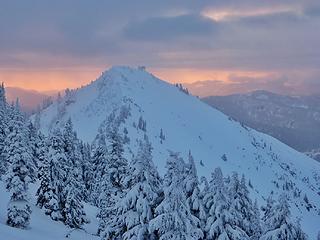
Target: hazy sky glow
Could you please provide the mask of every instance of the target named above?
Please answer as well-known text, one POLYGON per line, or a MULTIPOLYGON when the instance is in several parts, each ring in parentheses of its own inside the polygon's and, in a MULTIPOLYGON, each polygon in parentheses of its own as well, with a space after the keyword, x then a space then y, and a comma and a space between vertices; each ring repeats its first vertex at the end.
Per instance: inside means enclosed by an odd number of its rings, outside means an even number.
POLYGON ((192 0, 152 1, 139 1, 58 0, 54 1, 44 0, 14 1, 0 0, 0 81, 4 81, 9 86, 17 86, 44 91, 79 86, 95 79, 100 72, 112 65, 146 65, 148 69, 163 78, 175 82, 199 82, 189 87, 196 86, 198 90, 205 85, 203 89, 214 94, 222 94, 263 88, 283 93, 320 93, 320 5, 317 0, 304 1, 298 0, 269 1, 249 0, 224 0, 196 1, 192 0))

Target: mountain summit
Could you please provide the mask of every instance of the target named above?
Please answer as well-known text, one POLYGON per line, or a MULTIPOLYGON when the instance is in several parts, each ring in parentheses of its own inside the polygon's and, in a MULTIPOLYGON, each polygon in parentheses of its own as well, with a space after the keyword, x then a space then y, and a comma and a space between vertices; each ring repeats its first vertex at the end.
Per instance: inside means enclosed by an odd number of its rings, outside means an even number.
POLYGON ((56 102, 40 113, 40 127, 44 133, 48 133, 57 125, 63 125, 70 117, 79 136, 84 141, 92 142, 100 129, 117 115, 121 121, 118 126, 126 141, 126 154, 131 155, 137 152, 138 140, 147 135, 153 147, 154 161, 162 175, 164 171, 165 163, 168 155, 168 150, 179 152, 186 158, 190 150, 194 156, 199 176, 209 177, 215 167, 220 167, 227 175, 235 171, 246 176, 250 181, 252 198, 257 198, 261 206, 271 192, 276 196, 284 192, 289 196, 293 216, 301 217, 301 225, 310 237, 315 237, 319 229, 320 215, 320 164, 273 138, 244 126, 202 102, 197 98, 188 94, 182 89, 161 80, 144 70, 144 68, 114 67, 104 73, 95 81, 79 89, 67 91, 65 97, 59 98, 56 102))

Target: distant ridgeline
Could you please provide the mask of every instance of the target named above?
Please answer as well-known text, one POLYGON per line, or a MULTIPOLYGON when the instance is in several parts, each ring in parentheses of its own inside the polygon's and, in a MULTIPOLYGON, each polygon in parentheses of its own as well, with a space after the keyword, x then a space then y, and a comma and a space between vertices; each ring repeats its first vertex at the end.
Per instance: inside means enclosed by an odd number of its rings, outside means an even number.
POLYGON ((304 153, 320 162, 320 96, 300 96, 298 97, 281 95, 265 91, 256 91, 248 94, 237 94, 226 96, 212 96, 204 98, 202 100, 217 109, 248 126, 270 135, 276 138, 297 150, 304 153))

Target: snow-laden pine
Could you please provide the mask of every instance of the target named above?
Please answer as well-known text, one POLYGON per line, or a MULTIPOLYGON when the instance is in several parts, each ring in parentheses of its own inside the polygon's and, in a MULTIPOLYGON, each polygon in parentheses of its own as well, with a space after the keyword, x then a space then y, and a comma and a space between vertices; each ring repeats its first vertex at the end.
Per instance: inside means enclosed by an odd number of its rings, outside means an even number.
POLYGON ((269 204, 268 210, 265 215, 263 225, 264 223, 264 232, 259 240, 304 240, 308 238, 302 231, 299 222, 296 223, 292 221, 291 215, 287 199, 287 196, 283 194, 282 196, 281 194, 277 203, 269 200, 268 204, 269 204))
POLYGON ((203 238, 203 233, 200 227, 200 222, 191 212, 187 200, 184 185, 185 161, 175 153, 171 153, 167 161, 167 171, 164 177, 164 199, 155 210, 156 217, 150 221, 149 231, 155 233, 160 240, 197 240, 203 238))
POLYGON ((77 139, 76 135, 73 130, 72 124, 70 119, 66 124, 62 132, 57 128, 50 134, 48 146, 42 146, 48 149, 45 159, 41 162, 40 175, 40 186, 37 192, 38 197, 37 202, 38 206, 45 209, 46 214, 50 215, 53 220, 60 220, 64 222, 69 226, 73 228, 78 228, 87 221, 83 208, 82 202, 83 198, 83 185, 81 168, 82 156, 80 150, 80 144, 77 139))
POLYGON ((6 170, 6 165, 7 165, 5 156, 4 152, 5 144, 6 133, 7 129, 8 113, 8 108, 6 100, 4 84, 2 83, 0 86, 0 179, 1 179, 6 170))
POLYGON ((106 164, 105 172, 103 173, 99 199, 100 205, 100 211, 99 215, 100 219, 100 223, 98 232, 107 239, 113 237, 111 236, 117 235, 121 228, 118 224, 114 224, 118 215, 114 208, 115 204, 123 197, 124 192, 124 180, 128 172, 128 161, 124 158, 123 153, 123 141, 119 133, 117 128, 108 131, 107 140, 108 144, 107 145, 108 153, 105 160, 106 164))
POLYGON ((206 218, 206 214, 203 202, 203 194, 200 189, 198 176, 194 158, 193 157, 189 151, 188 162, 185 172, 185 180, 184 178, 185 189, 187 200, 191 213, 196 217, 197 217, 200 222, 202 226, 205 222, 206 218))
POLYGON ((154 210, 158 203, 161 189, 161 181, 156 169, 152 161, 152 157, 151 146, 147 138, 139 143, 139 149, 137 154, 129 165, 129 173, 124 179, 124 193, 122 197, 118 199, 118 200, 112 208, 116 215, 107 224, 105 235, 106 239, 120 239, 133 240, 154 239, 153 233, 149 231, 149 222, 154 216, 154 210))
POLYGON ((209 187, 206 189, 206 193, 204 196, 204 200, 205 206, 208 212, 208 215, 205 228, 206 237, 207 239, 236 240, 249 239, 248 235, 245 232, 241 227, 239 217, 235 218, 235 213, 230 211, 231 205, 235 203, 228 193, 227 188, 225 185, 223 176, 222 172, 220 168, 216 168, 209 183, 209 187))
POLYGON ((5 175, 6 187, 11 194, 10 201, 8 205, 7 220, 7 224, 10 226, 20 228, 27 228, 30 222, 31 208, 29 201, 28 190, 29 184, 35 181, 36 173, 36 167, 34 164, 31 146, 28 140, 28 136, 27 127, 24 118, 18 108, 17 106, 12 113, 12 115, 8 123, 8 134, 5 140, 4 154, 6 159, 6 164, 8 168, 5 175))

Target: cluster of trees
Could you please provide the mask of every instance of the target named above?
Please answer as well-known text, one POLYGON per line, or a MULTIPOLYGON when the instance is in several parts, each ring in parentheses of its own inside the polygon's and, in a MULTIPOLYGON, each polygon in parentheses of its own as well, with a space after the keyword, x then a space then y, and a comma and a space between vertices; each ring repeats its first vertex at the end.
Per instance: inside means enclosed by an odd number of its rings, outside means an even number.
POLYGON ((198 239, 261 240, 287 239, 298 240, 308 239, 302 231, 299 224, 291 221, 289 205, 285 195, 280 195, 278 202, 269 197, 267 206, 263 207, 263 217, 261 218, 258 204, 250 199, 244 175, 240 180, 236 172, 230 177, 224 178, 220 168, 215 169, 209 182, 204 179, 205 187, 201 190, 197 176, 195 165, 190 153, 188 164, 176 153, 170 153, 166 166, 167 171, 163 179, 160 178, 152 162, 150 142, 146 139, 140 143, 139 151, 136 157, 127 165, 128 171, 123 170, 123 175, 118 178, 118 184, 108 184, 109 191, 113 189, 114 194, 106 198, 103 193, 102 200, 108 202, 100 206, 100 229, 99 233, 102 239, 198 239))
POLYGON ((1 177, 6 183, 7 189, 12 193, 7 213, 7 224, 14 227, 27 228, 30 222, 31 208, 28 198, 28 187, 30 183, 38 182, 37 205, 54 220, 61 221, 72 228, 80 228, 87 220, 82 203, 87 202, 100 208, 98 233, 102 239, 173 239, 268 240, 283 239, 302 240, 307 238, 297 222, 292 222, 288 202, 285 195, 280 195, 278 202, 269 197, 266 205, 260 209, 257 203, 251 200, 245 177, 239 178, 237 173, 224 177, 220 168, 215 169, 209 181, 204 178, 199 181, 194 160, 190 152, 187 163, 176 152, 170 152, 166 165, 167 170, 163 178, 159 176, 152 158, 152 147, 146 135, 139 143, 138 151, 130 161, 124 157, 124 136, 118 128, 127 114, 112 115, 101 127, 92 145, 85 144, 78 139, 69 119, 63 128, 54 128, 46 138, 20 112, 18 104, 10 106, 6 103, 3 84, 0 89, 0 169, 1 177))
POLYGON ((5 90, 3 84, 0 87, 0 173, 1 179, 5 181, 7 190, 11 192, 11 196, 7 211, 7 224, 14 227, 24 228, 28 226, 30 220, 31 208, 30 204, 28 202, 28 185, 36 180, 36 163, 34 151, 36 151, 35 142, 32 135, 34 131, 32 125, 27 122, 24 116, 19 109, 19 103, 8 105, 5 96, 5 90))
POLYGON ((43 136, 34 126, 20 110, 18 101, 14 104, 9 105, 6 101, 5 94, 3 83, 0 87, 0 174, 1 180, 5 181, 7 190, 11 193, 11 196, 7 211, 7 224, 13 227, 22 228, 28 228, 32 209, 29 201, 30 197, 28 193, 29 184, 39 182, 39 187, 37 193, 37 205, 45 210, 46 214, 50 215, 55 220, 61 220, 71 227, 80 227, 83 223, 87 222, 83 208, 83 196, 88 196, 88 189, 87 180, 92 172, 89 168, 89 161, 90 147, 78 140, 73 130, 71 121, 67 122, 62 130, 56 129, 47 137, 43 136))

